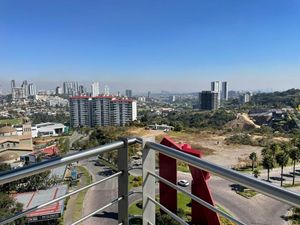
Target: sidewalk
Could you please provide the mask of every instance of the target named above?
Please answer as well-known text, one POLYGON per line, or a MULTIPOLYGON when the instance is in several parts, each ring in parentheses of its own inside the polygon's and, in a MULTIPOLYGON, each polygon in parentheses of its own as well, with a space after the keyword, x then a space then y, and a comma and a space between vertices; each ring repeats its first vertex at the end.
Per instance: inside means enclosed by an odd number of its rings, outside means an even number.
MULTIPOLYGON (((69 201, 68 201, 66 210, 64 214, 64 220, 63 224, 67 225, 81 218, 83 213, 83 202, 87 191, 83 191, 70 197, 69 201)), ((69 189, 69 193, 70 192, 77 189, 87 185, 91 183, 91 180, 90 175, 88 171, 85 167, 81 166, 77 166, 78 172, 82 174, 77 185, 72 187, 72 189, 69 189)))

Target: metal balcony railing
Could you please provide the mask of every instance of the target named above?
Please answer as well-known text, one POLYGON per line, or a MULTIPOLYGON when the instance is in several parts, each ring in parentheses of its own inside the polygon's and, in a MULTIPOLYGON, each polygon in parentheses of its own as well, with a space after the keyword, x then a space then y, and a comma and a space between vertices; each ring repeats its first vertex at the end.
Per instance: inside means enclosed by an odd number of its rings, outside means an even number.
POLYGON ((142 145, 143 155, 142 169, 143 179, 142 200, 143 198, 143 225, 151 224, 155 225, 155 209, 157 205, 160 208, 181 224, 187 224, 186 222, 155 200, 155 189, 157 180, 187 195, 195 201, 207 208, 227 218, 233 222, 241 225, 245 223, 224 212, 210 204, 156 174, 155 169, 155 153, 158 152, 179 160, 202 170, 210 172, 225 179, 232 181, 252 189, 265 195, 295 207, 300 207, 300 195, 296 193, 273 185, 245 175, 230 169, 227 169, 185 153, 154 142, 152 139, 131 138, 128 138, 118 141, 88 150, 43 162, 30 166, 6 172, 0 175, 0 185, 6 184, 44 171, 92 157, 107 152, 114 150, 118 150, 118 172, 101 180, 97 181, 50 201, 12 216, 0 221, 0 225, 10 223, 25 216, 29 213, 47 206, 113 178, 118 177, 118 195, 115 200, 87 215, 72 224, 73 225, 78 224, 109 207, 118 203, 118 224, 128 225, 128 197, 139 192, 128 191, 128 176, 128 146, 134 144, 138 143, 142 145))

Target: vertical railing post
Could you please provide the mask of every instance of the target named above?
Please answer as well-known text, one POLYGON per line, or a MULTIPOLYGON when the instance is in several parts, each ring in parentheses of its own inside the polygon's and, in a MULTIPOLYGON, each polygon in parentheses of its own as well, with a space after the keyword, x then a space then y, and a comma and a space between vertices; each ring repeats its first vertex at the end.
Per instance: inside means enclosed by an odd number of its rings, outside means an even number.
POLYGON ((118 170, 124 172, 119 176, 118 181, 118 196, 123 198, 118 204, 118 222, 119 224, 128 225, 128 205, 129 207, 128 198, 128 177, 129 179, 128 172, 128 139, 126 138, 121 139, 124 143, 124 147, 119 149, 118 150, 118 170))
POLYGON ((155 191, 156 187, 155 178, 148 173, 148 171, 155 173, 155 151, 151 149, 146 147, 145 145, 147 141, 154 141, 154 138, 144 138, 143 141, 142 145, 143 149, 143 163, 142 167, 143 179, 143 225, 155 225, 155 204, 151 201, 149 199, 150 196, 153 199, 155 199, 155 191))

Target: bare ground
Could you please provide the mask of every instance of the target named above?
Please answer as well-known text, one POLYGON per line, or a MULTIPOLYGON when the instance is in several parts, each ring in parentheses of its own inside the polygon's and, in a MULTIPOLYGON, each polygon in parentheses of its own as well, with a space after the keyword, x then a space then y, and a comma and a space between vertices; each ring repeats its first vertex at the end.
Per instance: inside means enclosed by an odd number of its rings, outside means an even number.
MULTIPOLYGON (((210 149, 212 154, 204 154, 204 158, 209 161, 223 166, 228 167, 239 164, 244 159, 248 159, 250 153, 255 152, 259 155, 261 151, 262 147, 243 145, 229 145, 225 144, 225 140, 226 136, 222 135, 212 134, 208 134, 206 133, 203 135, 199 134, 191 134, 192 137, 188 138, 188 143, 192 145, 199 146, 199 149, 201 149, 201 145, 204 149, 210 149)), ((175 136, 176 142, 179 138, 175 136)), ((181 141, 184 142, 185 138, 181 141)), ((172 133, 170 136, 172 137, 172 133)))
POLYGON ((226 135, 219 134, 215 134, 208 132, 189 133, 183 132, 172 132, 166 133, 162 131, 148 130, 141 128, 131 129, 130 133, 137 136, 152 137, 156 137, 157 142, 161 140, 163 136, 167 135, 173 139, 177 142, 182 143, 188 143, 193 147, 197 149, 203 150, 204 158, 209 161, 226 167, 231 167, 238 164, 242 163, 243 159, 247 160, 251 152, 256 152, 259 157, 262 147, 243 145, 229 145, 225 144, 226 135))

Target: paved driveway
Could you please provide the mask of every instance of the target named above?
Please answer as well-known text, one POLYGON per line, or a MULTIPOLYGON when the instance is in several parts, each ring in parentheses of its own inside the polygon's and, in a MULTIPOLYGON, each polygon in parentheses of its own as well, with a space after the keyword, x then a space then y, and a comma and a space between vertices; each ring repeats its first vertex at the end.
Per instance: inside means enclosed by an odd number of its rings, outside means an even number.
MULTIPOLYGON (((118 181, 116 177, 105 182, 91 188, 87 193, 84 202, 84 216, 102 207, 110 202, 116 198, 118 194, 118 181)), ((118 215, 118 204, 112 206, 90 218, 84 222, 84 225, 93 225, 97 224, 110 225, 114 225, 119 223, 117 219, 118 215)), ((94 158, 80 162, 91 172, 94 181, 103 179, 108 176, 112 175, 112 171, 108 168, 104 166, 95 166, 93 160, 97 159, 95 156, 94 158)), ((129 202, 131 203, 141 198, 141 194, 136 194, 129 197, 129 202)))
MULTIPOLYGON (((285 221, 280 217, 286 214, 291 207, 288 205, 259 194, 249 200, 235 193, 230 186, 233 183, 214 176, 209 182, 214 200, 246 224, 255 225, 284 225, 285 221)), ((90 189, 87 193, 84 203, 84 215, 85 215, 105 205, 117 197, 117 178, 114 178, 90 189)), ((112 225, 118 224, 117 217, 117 205, 115 205, 89 219, 83 223, 87 225, 102 224, 112 225)), ((87 167, 92 175, 94 180, 99 180, 112 174, 111 170, 106 167, 94 166, 94 158, 80 162, 87 167)), ((184 179, 191 180, 190 174, 178 172, 178 179, 184 179)), ((142 197, 140 195, 136 195, 129 199, 132 202, 142 197)), ((275 175, 279 171, 273 171, 271 175, 275 175)))
MULTIPOLYGON (((285 221, 280 217, 286 214, 291 207, 288 205, 272 199, 263 195, 259 194, 255 196, 250 199, 247 199, 235 193, 231 188, 232 182, 214 176, 209 182, 211 189, 213 197, 216 203, 219 204, 243 222, 250 225, 284 225, 285 221)), ((184 179, 191 180, 190 174, 184 173, 179 173, 178 179, 184 179)))

